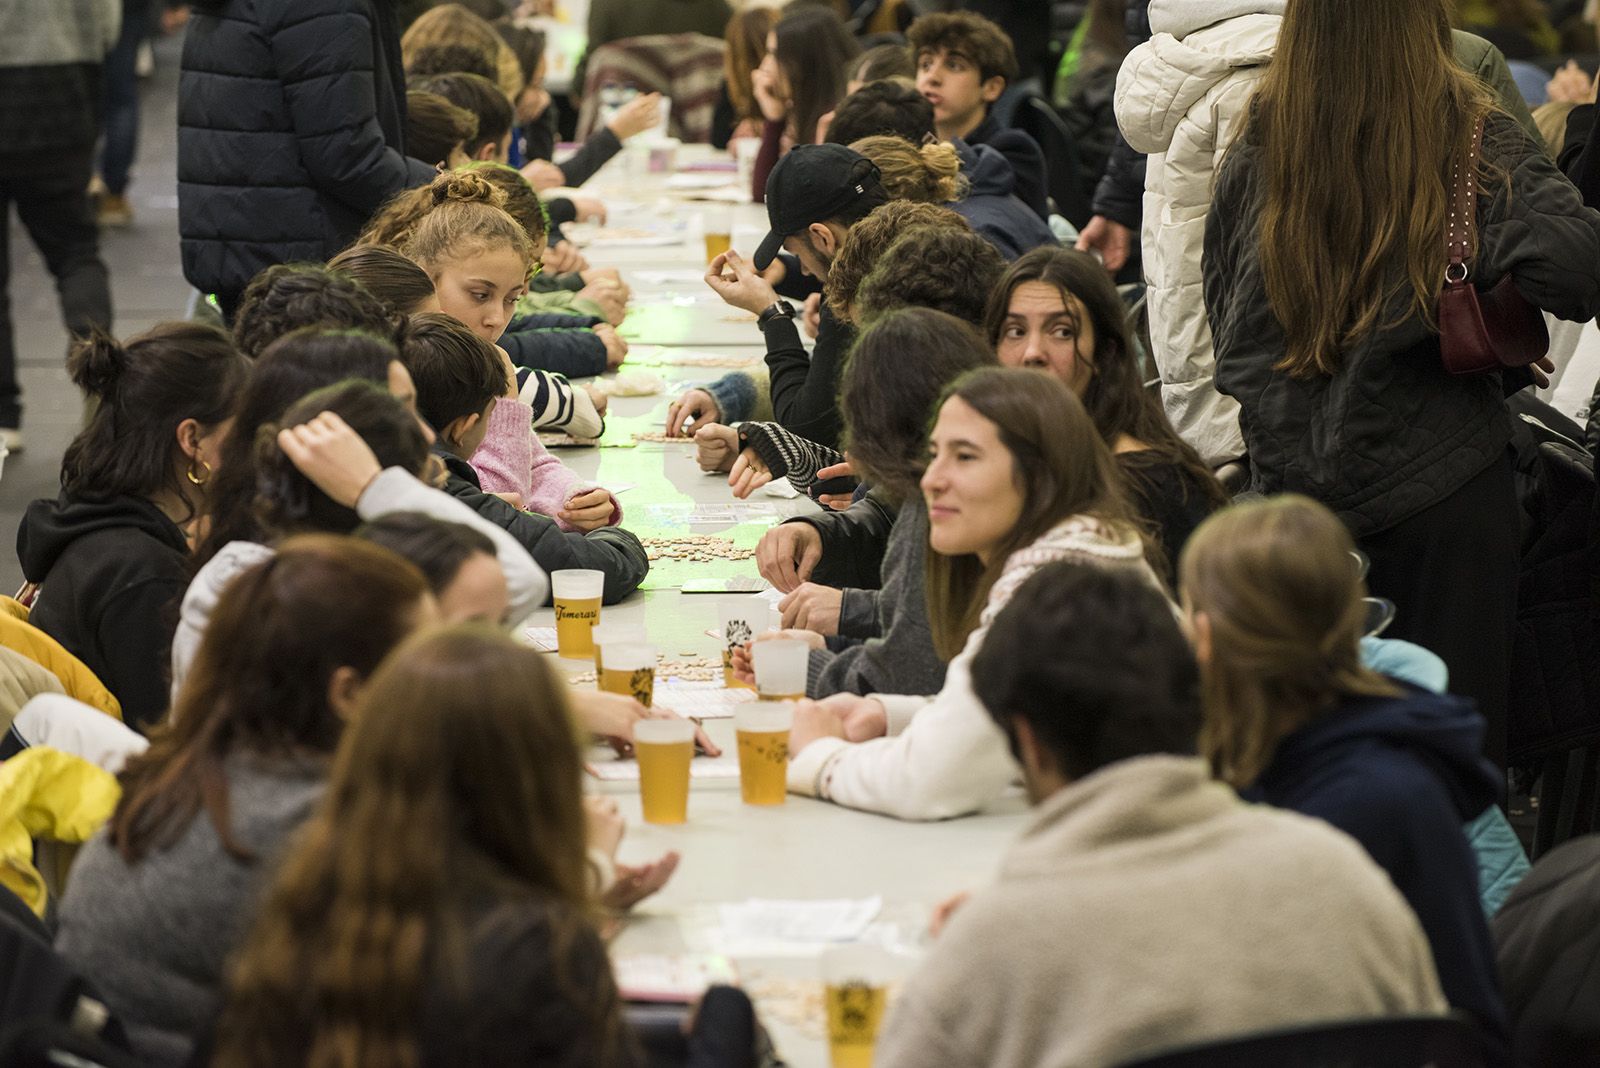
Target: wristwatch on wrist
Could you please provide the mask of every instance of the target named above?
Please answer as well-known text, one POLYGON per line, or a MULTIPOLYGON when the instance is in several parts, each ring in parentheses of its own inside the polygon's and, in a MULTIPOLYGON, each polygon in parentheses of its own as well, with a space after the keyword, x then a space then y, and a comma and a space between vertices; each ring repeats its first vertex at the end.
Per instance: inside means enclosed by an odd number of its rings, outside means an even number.
POLYGON ((758 328, 764 331, 768 324, 778 317, 783 317, 793 320, 797 314, 797 310, 793 304, 783 299, 779 299, 759 314, 757 320, 758 328))

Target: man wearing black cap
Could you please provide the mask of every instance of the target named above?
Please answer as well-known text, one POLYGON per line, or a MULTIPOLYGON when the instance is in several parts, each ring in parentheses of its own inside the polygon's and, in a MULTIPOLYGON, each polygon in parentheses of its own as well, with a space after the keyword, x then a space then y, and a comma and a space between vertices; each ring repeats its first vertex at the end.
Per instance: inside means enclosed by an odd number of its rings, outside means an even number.
POLYGON ((836 320, 824 305, 814 352, 807 356, 796 325, 797 307, 782 299, 762 274, 782 249, 796 255, 804 273, 823 281, 849 227, 890 199, 881 184, 875 164, 842 144, 798 145, 776 164, 767 182, 765 199, 771 229, 755 253, 752 267, 733 250, 712 260, 705 280, 728 305, 756 314, 766 340, 773 409, 778 422, 795 434, 831 448, 838 445, 837 382, 839 366, 854 337, 852 328, 836 320))

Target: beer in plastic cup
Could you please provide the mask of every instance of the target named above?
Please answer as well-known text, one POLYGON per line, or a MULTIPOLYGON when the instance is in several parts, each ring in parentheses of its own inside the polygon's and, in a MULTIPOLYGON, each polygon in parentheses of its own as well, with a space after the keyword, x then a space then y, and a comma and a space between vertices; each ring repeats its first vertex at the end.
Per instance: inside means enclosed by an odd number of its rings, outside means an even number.
POLYGON ((706 260, 708 264, 718 256, 728 252, 731 247, 731 228, 725 228, 718 232, 714 232, 709 229, 704 233, 704 240, 706 260))
POLYGON ((605 573, 597 570, 569 569, 552 572, 551 579, 559 655, 566 658, 590 659, 593 655, 592 628, 599 622, 605 573))
POLYGON ((602 646, 597 644, 597 659, 603 656, 605 663, 598 671, 599 688, 603 691, 632 697, 648 708, 652 705, 654 677, 657 655, 655 648, 647 644, 611 641, 602 646))
POLYGON ((631 622, 603 622, 595 625, 592 631, 591 638, 594 649, 594 659, 597 677, 603 669, 602 658, 602 647, 608 642, 619 642, 637 644, 648 644, 648 634, 644 624, 631 622))
POLYGON ((772 611, 766 603, 754 597, 719 601, 719 630, 722 640, 722 658, 725 686, 731 688, 753 688, 748 684, 737 680, 733 674, 732 655, 734 650, 743 646, 770 626, 772 611))
POLYGON ((686 822, 691 759, 694 751, 694 723, 679 719, 649 719, 636 722, 633 731, 634 748, 640 771, 640 784, 643 818, 648 822, 660 824, 680 824, 686 822))
POLYGON ((751 649, 757 693, 763 701, 788 701, 797 700, 805 696, 810 647, 807 642, 797 639, 775 639, 755 642, 751 649))
POLYGON ((888 998, 889 955, 879 947, 861 944, 846 944, 829 947, 822 956, 822 965, 831 1062, 834 1068, 871 1068, 875 1043, 888 998))
POLYGON ((777 805, 785 803, 789 735, 793 720, 793 705, 754 702, 735 708, 735 719, 742 799, 747 805, 777 805))

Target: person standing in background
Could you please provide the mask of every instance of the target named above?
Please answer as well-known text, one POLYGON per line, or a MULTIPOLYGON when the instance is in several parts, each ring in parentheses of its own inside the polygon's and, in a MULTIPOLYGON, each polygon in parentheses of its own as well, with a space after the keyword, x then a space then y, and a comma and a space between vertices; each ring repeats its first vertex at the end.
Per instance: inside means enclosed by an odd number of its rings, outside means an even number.
POLYGON ((225 318, 232 315, 248 281, 269 265, 294 261, 325 261, 354 239, 376 209, 395 192, 430 181, 435 169, 405 155, 405 86, 395 0, 200 0, 195 4, 182 55, 178 115, 178 186, 181 251, 185 277, 204 294, 216 294, 225 318))
POLYGON ((98 167, 97 206, 98 223, 103 227, 126 227, 132 224, 132 211, 126 196, 130 168, 136 155, 139 130, 139 101, 136 63, 139 46, 149 34, 153 0, 122 0, 121 34, 105 62, 103 82, 102 143, 98 167))
POLYGON ((98 235, 88 194, 99 127, 102 66, 118 36, 120 17, 118 0, 10 0, 0 6, 0 440, 11 452, 22 449, 20 385, 17 380, 15 341, 7 290, 9 279, 8 215, 11 203, 56 281, 65 326, 75 335, 87 334, 95 326, 110 330, 112 314, 108 273, 99 253, 98 235))

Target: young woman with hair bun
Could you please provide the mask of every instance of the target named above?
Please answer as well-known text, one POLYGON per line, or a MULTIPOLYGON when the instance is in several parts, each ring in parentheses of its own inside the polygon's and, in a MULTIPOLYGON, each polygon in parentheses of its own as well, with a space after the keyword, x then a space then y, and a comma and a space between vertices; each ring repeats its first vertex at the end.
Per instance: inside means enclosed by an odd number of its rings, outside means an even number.
POLYGON ((190 547, 212 483, 221 464, 221 445, 249 367, 225 332, 206 325, 174 321, 121 343, 99 331, 77 344, 68 359, 68 373, 89 399, 92 415, 63 457, 60 495, 31 503, 17 532, 18 553, 26 581, 41 586, 29 620, 83 661, 118 699, 128 725, 145 730, 162 716, 168 705, 165 666, 179 601, 188 582, 190 547))

